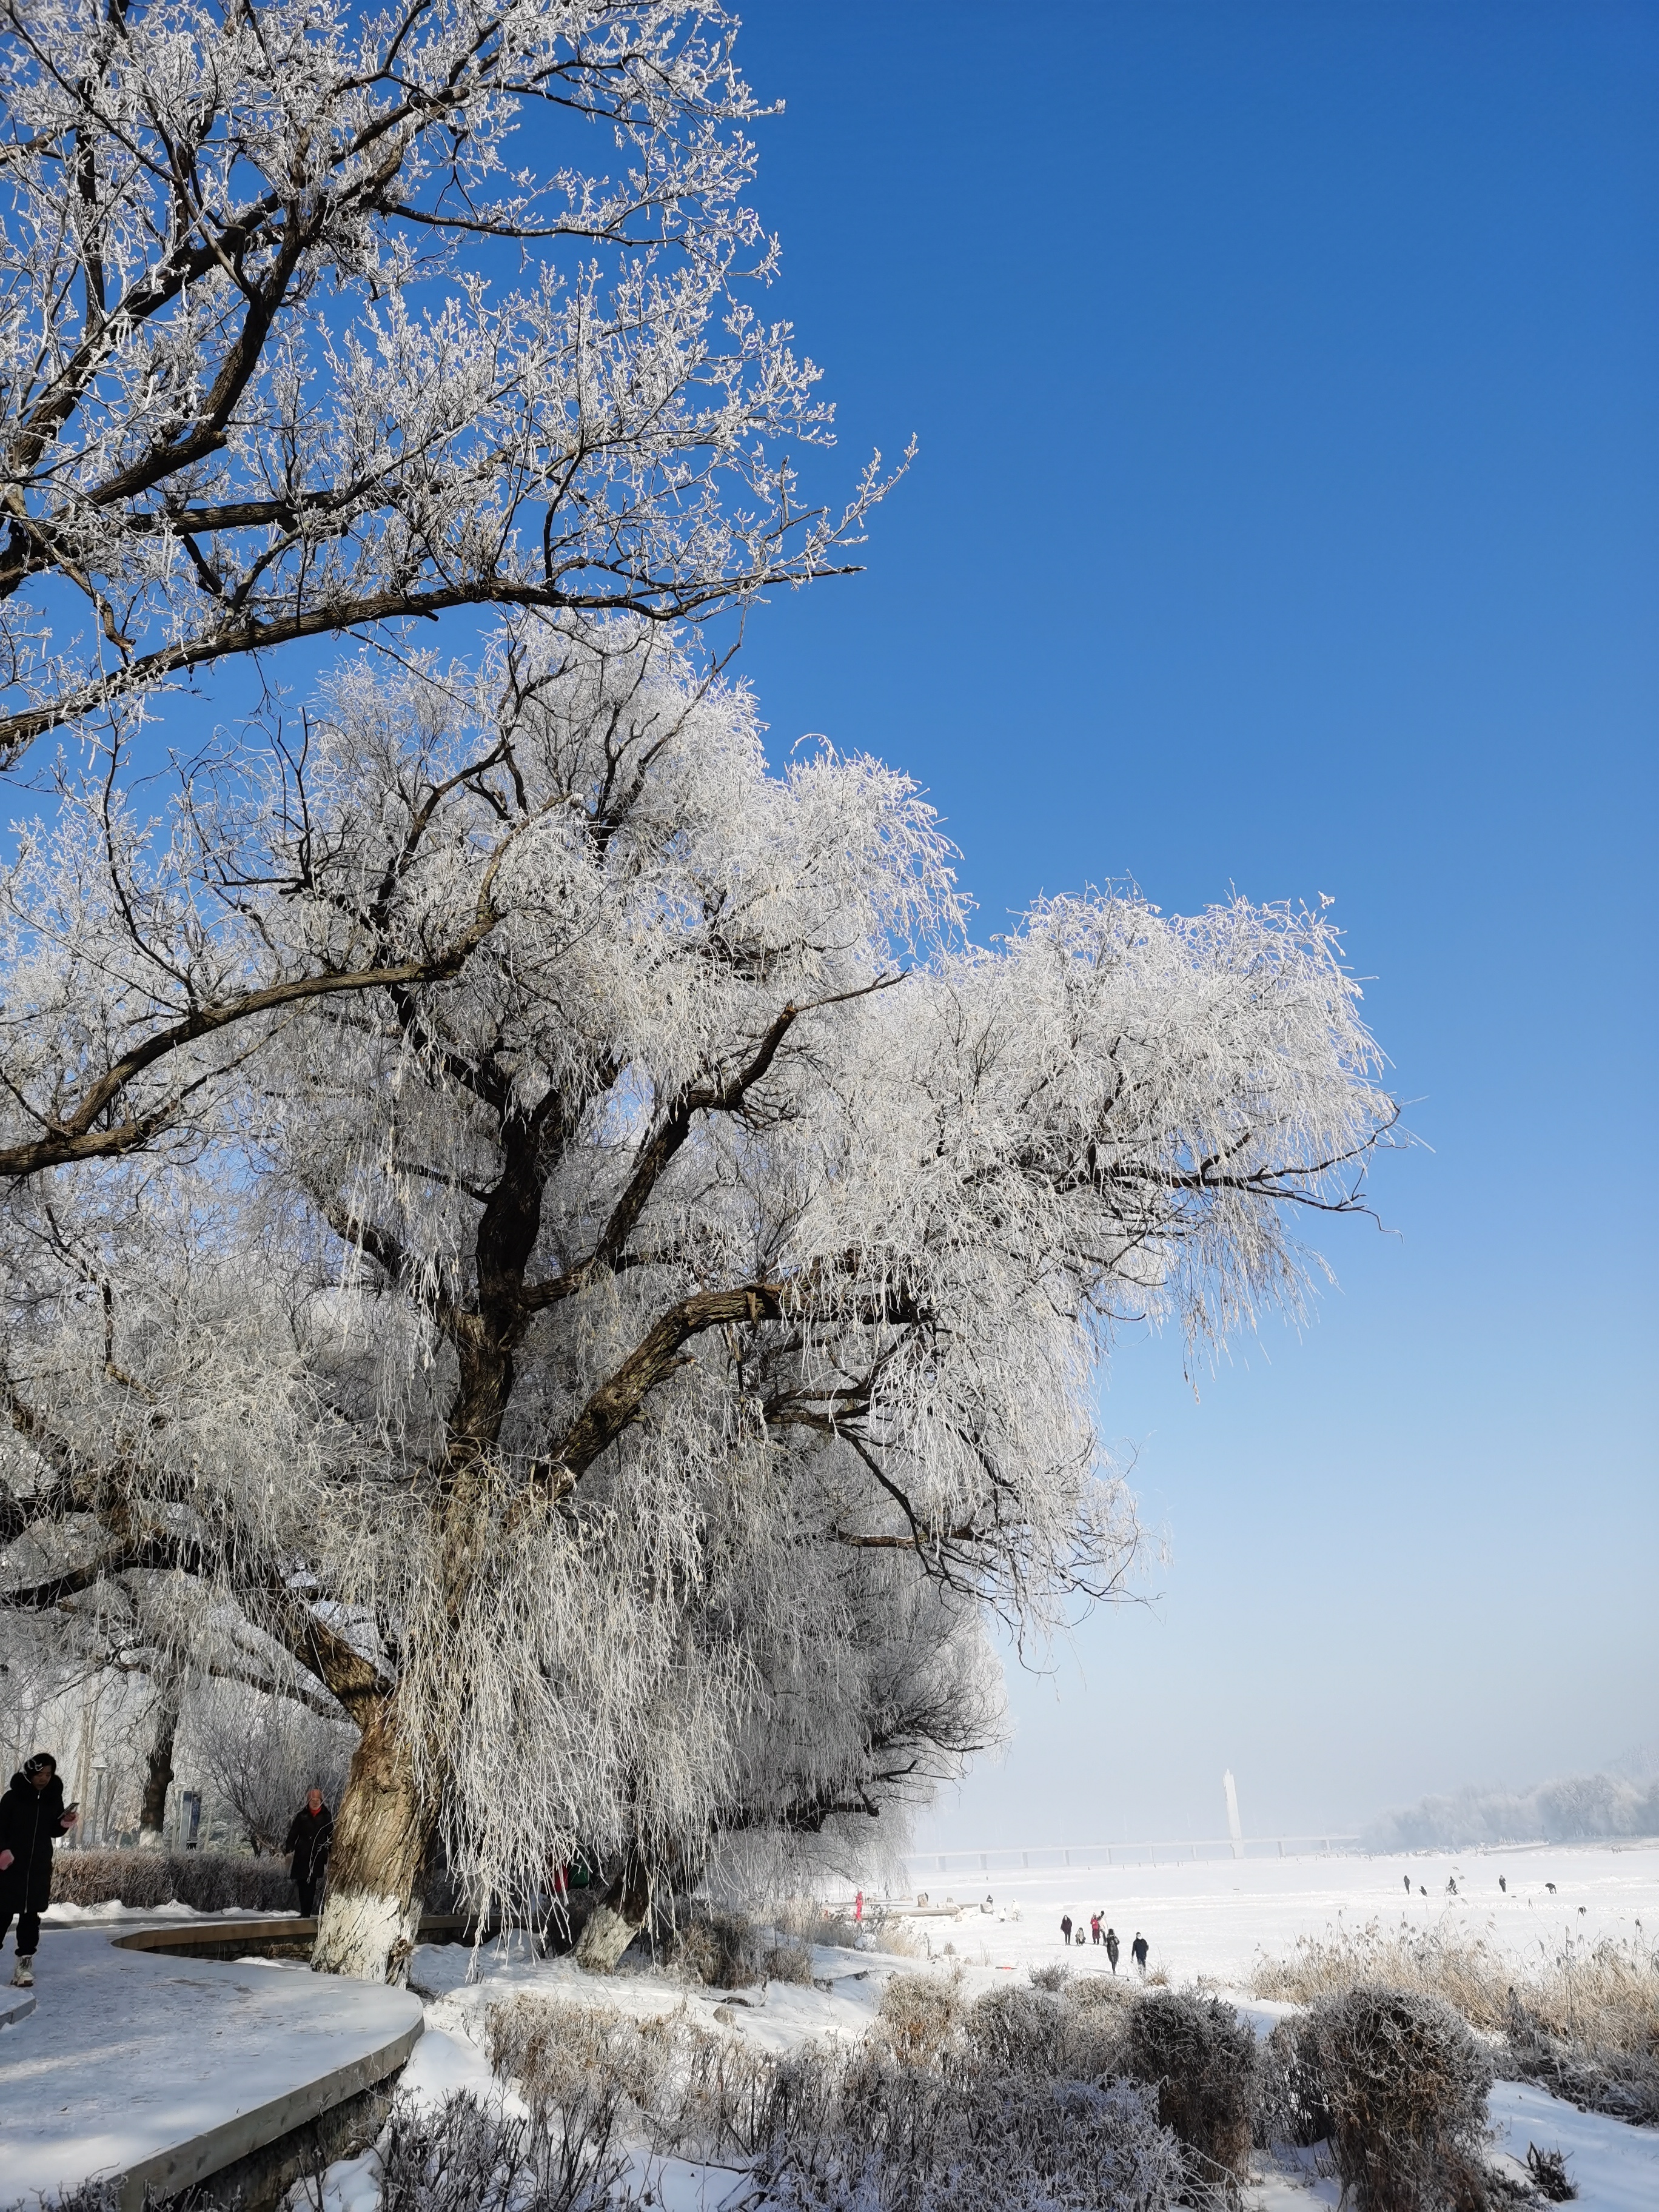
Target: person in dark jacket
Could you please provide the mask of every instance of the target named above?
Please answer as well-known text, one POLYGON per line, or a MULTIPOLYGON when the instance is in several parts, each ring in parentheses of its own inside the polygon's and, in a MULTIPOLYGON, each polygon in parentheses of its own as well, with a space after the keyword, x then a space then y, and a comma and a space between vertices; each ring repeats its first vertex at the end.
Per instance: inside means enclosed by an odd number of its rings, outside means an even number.
POLYGON ((1120 1942, 1114 1927, 1109 1926, 1104 1937, 1105 1945, 1113 1973, 1116 1974, 1120 1953, 1120 1942))
POLYGON ((33 1984, 33 1960, 40 1942, 40 1916, 50 1902, 53 1845, 76 1823, 76 1807, 66 1806, 54 1756, 39 1751, 27 1759, 0 1800, 0 1943, 15 1915, 17 1929, 13 1985, 27 1988, 33 1984))
POLYGON ((1060 1923, 1063 1945, 1069 1947, 1071 1942, 1073 1923, 1069 1914, 1062 1916, 1060 1923))
POLYGON ((1146 1974, 1149 1948, 1146 1938, 1138 1930, 1132 1944, 1132 1954, 1137 1968, 1143 1978, 1146 1974))
POLYGON ((332 1817, 319 1790, 313 1785, 308 1791, 306 1802, 295 1814, 282 1849, 292 1856, 291 1875, 297 1891, 301 1917, 313 1917, 318 1889, 325 1877, 332 1829, 332 1817))

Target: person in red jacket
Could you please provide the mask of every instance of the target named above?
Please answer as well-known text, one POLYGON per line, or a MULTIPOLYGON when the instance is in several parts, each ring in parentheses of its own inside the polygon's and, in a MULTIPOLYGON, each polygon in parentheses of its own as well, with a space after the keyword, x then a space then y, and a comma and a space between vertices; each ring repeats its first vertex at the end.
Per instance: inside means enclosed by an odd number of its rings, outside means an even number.
POLYGON ((73 1804, 66 1806, 54 1756, 38 1751, 25 1762, 0 1801, 0 1943, 15 1916, 17 1920, 16 1952, 12 1984, 21 1987, 33 1986, 33 1960, 40 1942, 40 1916, 50 1902, 53 1850, 56 1841, 74 1826, 78 1810, 73 1804))

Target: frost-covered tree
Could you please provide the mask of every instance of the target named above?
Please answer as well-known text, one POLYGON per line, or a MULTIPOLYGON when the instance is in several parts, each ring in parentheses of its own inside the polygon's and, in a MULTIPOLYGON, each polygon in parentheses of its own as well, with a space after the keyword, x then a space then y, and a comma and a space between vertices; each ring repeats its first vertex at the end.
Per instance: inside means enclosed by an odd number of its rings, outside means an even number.
POLYGON ((787 456, 827 434, 812 368, 754 307, 776 251, 747 205, 756 105, 732 61, 733 18, 711 0, 0 0, 0 763, 35 738, 231 657, 459 608, 644 609, 654 617, 695 614, 841 566, 880 483, 873 466, 839 514, 805 503, 787 456))
POLYGON ((123 1575, 174 1575, 317 1680, 360 1727, 316 1963, 372 1977, 400 1972, 434 1839, 477 1890, 523 1897, 579 1850, 615 1871, 585 1955, 608 1964, 660 1885, 693 1880, 727 1837, 840 1832, 921 1798, 996 1729, 989 1615, 1041 1634, 1074 1601, 1118 1588, 1137 1540, 1130 1502, 1101 1463, 1091 1418, 1091 1370, 1125 1316, 1166 1316, 1203 1342, 1303 1295, 1297 1212, 1353 1208, 1364 1158, 1394 1121, 1333 932, 1320 915, 1237 902, 1178 921, 1129 891, 1045 902, 988 948, 970 942, 946 847, 915 787, 875 761, 822 751, 770 773, 747 695, 694 676, 667 635, 620 622, 525 632, 473 683, 455 669, 350 665, 327 689, 304 754, 191 786, 155 839, 100 788, 30 848, 14 877, 7 1013, 27 1066, 45 1066, 54 1021, 98 1022, 62 979, 101 975, 100 1009, 126 1006, 137 969, 89 951, 137 900, 163 965, 211 939, 229 980, 356 960, 386 980, 263 1014, 191 1096, 192 1150, 163 1179, 140 1160, 71 1165, 23 1182, 10 1212, 4 1391, 13 1425, 4 1595, 17 1607, 87 1601, 123 1575), (442 974, 410 975, 435 947, 464 945, 442 974))

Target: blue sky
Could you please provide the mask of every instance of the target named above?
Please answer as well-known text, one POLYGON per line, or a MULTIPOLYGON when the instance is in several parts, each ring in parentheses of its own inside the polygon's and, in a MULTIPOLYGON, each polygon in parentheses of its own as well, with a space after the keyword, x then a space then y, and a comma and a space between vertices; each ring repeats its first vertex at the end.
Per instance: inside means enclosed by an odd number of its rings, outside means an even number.
POLYGON ((1375 1186, 1393 1235, 1340 1222, 1321 1240, 1341 1280, 1304 1336, 1278 1328, 1189 1388, 1173 1341, 1122 1346, 1102 1411, 1173 1552, 1156 1603, 1083 1626, 1049 1682, 1016 1680, 1017 1745, 941 1811, 929 1832, 965 1844, 1217 1832, 1222 1766, 1236 1770, 1246 1826, 1261 1834, 1340 1825, 1424 1790, 1591 1765, 1659 1726, 1659 1517, 1654 1483, 1651 900, 1659 562, 1659 10, 1614 4, 1161 4, 1007 7, 752 0, 741 43, 751 82, 788 109, 763 128, 762 208, 786 243, 775 310, 793 315, 839 407, 844 466, 918 434, 921 458, 874 524, 866 576, 784 599, 754 615, 744 657, 780 746, 811 730, 908 766, 944 809, 988 932, 1036 894, 1130 874, 1164 907, 1331 894, 1422 1151, 1384 1164, 1375 1186))

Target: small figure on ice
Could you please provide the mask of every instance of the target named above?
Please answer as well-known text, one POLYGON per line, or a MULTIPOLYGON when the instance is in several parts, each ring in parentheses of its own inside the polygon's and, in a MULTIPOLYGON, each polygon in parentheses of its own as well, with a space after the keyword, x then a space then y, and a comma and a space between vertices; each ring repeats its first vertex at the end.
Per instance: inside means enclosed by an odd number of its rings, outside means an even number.
POLYGON ((1114 1928, 1108 1926, 1104 1940, 1105 1946, 1113 1973, 1116 1974, 1120 1954, 1120 1942, 1114 1928))
POLYGON ((1069 1914, 1061 1917, 1060 1923, 1063 1944, 1069 1948, 1071 1942, 1073 1923, 1069 1914))
POLYGON ((1132 1954, 1138 1971, 1142 1978, 1146 1976, 1149 1948, 1148 1942, 1142 1933, 1138 1930, 1132 1944, 1132 1954))
POLYGON ((301 1917, 309 1918, 314 1914, 318 1888, 324 1881, 331 1838, 332 1817, 319 1789, 313 1784, 308 1790, 306 1802, 294 1817, 283 1847, 284 1852, 292 1854, 291 1876, 298 1893, 301 1917))
POLYGON ((50 1902, 54 1844, 76 1822, 77 1806, 65 1803, 54 1755, 39 1751, 27 1759, 0 1801, 0 1943, 15 1915, 17 1926, 13 1986, 33 1986, 33 1960, 40 1942, 40 1916, 50 1902))

